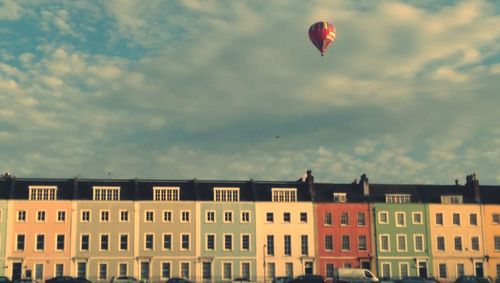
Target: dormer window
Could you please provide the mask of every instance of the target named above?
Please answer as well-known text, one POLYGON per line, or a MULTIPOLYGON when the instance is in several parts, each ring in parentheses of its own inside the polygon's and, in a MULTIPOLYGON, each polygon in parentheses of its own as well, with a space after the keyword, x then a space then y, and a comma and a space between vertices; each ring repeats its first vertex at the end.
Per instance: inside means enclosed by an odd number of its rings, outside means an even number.
POLYGON ((297 201, 297 189, 295 188, 272 188, 272 201, 275 202, 293 202, 297 201))
POLYGON ((214 201, 221 202, 235 202, 239 201, 239 192, 240 188, 214 188, 214 201))
POLYGON ((445 196, 441 196, 441 203, 446 204, 459 204, 463 203, 463 196, 461 195, 443 195, 445 196))
POLYGON ((343 203, 347 202, 347 194, 344 192, 340 192, 336 193, 333 193, 333 200, 334 202, 343 203))
POLYGON ((32 200, 56 200, 56 196, 57 186, 29 186, 29 199, 32 200))
POLYGON ((153 193, 154 201, 179 201, 179 194, 180 188, 178 187, 153 187, 153 193))
POLYGON ((395 204, 410 203, 411 201, 411 195, 409 194, 386 194, 386 203, 397 203, 395 204))
POLYGON ((93 200, 104 201, 115 201, 120 200, 120 187, 112 187, 94 186, 93 189, 93 200))

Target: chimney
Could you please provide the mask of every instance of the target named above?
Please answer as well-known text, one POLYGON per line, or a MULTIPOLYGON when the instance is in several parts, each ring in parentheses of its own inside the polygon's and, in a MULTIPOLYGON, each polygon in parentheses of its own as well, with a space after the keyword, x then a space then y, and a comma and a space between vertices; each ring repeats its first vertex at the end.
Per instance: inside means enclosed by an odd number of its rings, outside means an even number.
POLYGON ((360 183, 363 189, 363 194, 365 197, 370 196, 369 181, 369 180, 365 173, 363 173, 360 177, 360 183))
POLYGON ((311 200, 314 201, 316 198, 316 196, 314 188, 314 177, 311 170, 307 170, 305 181, 307 183, 309 191, 311 196, 311 200))
POLYGON ((466 178, 466 188, 472 190, 474 195, 474 201, 478 203, 481 201, 480 198, 479 181, 476 177, 476 173, 472 173, 471 175, 467 175, 466 178))

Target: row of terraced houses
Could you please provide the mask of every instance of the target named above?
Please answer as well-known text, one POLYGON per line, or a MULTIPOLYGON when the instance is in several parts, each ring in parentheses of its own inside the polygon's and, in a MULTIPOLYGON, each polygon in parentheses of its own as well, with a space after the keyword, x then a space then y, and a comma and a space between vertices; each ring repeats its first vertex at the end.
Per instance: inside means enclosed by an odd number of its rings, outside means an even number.
POLYGON ((349 184, 316 183, 309 170, 307 177, 294 181, 270 181, 132 180, 16 178, 6 174, 0 181, 0 273, 12 278, 29 277, 41 280, 60 275, 85 277, 93 281, 108 281, 114 276, 128 275, 155 282, 173 277, 182 277, 195 281, 221 282, 242 277, 261 282, 272 280, 276 276, 295 276, 303 274, 319 274, 331 281, 335 267, 369 268, 380 277, 398 278, 408 276, 434 277, 441 281, 451 281, 463 274, 500 278, 500 186, 480 186, 475 174, 467 176, 466 184, 438 185, 370 184, 364 173, 359 180, 349 184))

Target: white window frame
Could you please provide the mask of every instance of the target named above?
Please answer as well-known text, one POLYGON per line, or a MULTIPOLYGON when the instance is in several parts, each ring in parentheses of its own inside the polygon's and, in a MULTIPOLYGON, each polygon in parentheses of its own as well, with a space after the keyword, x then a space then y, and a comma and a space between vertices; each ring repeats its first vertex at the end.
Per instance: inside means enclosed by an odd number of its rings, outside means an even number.
POLYGON ((173 223, 173 211, 171 210, 162 210, 162 222, 165 223, 173 223), (165 216, 169 214, 170 220, 165 220, 165 216))
POLYGON ((241 234, 240 235, 240 251, 246 251, 244 252, 251 251, 252 244, 251 239, 251 234, 247 233, 243 233, 241 234), (248 249, 244 249, 243 244, 244 241, 243 240, 244 236, 247 236, 248 238, 248 249))
POLYGON ((119 233, 118 236, 118 249, 116 250, 121 251, 129 251, 130 247, 130 238, 131 238, 128 233, 119 233), (126 249, 122 249, 121 246, 121 239, 122 241, 121 237, 124 235, 128 236, 127 237, 127 245, 126 249))
POLYGON ((436 251, 439 252, 445 252, 446 250, 446 237, 443 235, 436 235, 436 239, 435 237, 436 243, 436 251), (443 249, 439 249, 439 238, 442 238, 443 240, 443 245, 444 245, 443 249))
POLYGON ((405 234, 397 234, 396 237, 396 250, 399 252, 406 252, 408 250, 408 246, 407 235, 405 234), (404 240, 404 249, 402 249, 400 248, 400 244, 399 240, 401 236, 404 240))
POLYGON ((272 196, 272 201, 275 202, 296 202, 297 200, 297 188, 271 188, 272 196))
POLYGON ((229 261, 222 261, 221 264, 221 275, 223 281, 231 281, 234 276, 233 267, 233 263, 229 261), (225 264, 229 264, 230 266, 231 276, 229 278, 225 277, 225 269, 224 271, 225 264))
POLYGON ((400 272, 404 269, 401 267, 406 266, 406 272, 407 276, 410 276, 409 270, 410 270, 409 266, 410 268, 409 262, 399 262, 399 273, 401 278, 402 276, 402 272, 400 272))
POLYGON ((111 214, 110 210, 100 210, 99 213, 99 222, 102 223, 110 223, 111 221, 111 214), (103 220, 103 216, 106 215, 102 213, 106 213, 107 211, 107 220, 103 220))
POLYGON ((55 262, 53 268, 53 272, 54 276, 60 276, 57 273, 57 266, 62 266, 62 273, 60 274, 61 276, 64 275, 65 271, 65 264, 61 262, 55 262))
POLYGON ((30 185, 29 187, 28 185, 29 191, 29 200, 57 200, 57 186, 46 186, 30 185))
POLYGON ((231 233, 223 233, 222 244, 222 250, 225 251, 234 251, 234 235, 231 233), (226 236, 230 236, 231 238, 231 248, 229 249, 226 248, 226 236))
POLYGON ((153 210, 145 210, 144 213, 144 222, 147 223, 155 223, 155 211, 153 210), (150 215, 152 219, 150 221, 148 218, 150 215))
POLYGON ((385 195, 386 201, 386 203, 393 203, 398 204, 411 203, 411 194, 387 194, 385 195))
POLYGON ((160 202, 175 202, 180 200, 180 187, 158 187, 154 186, 153 189, 153 201, 160 202))
POLYGON ((379 224, 388 224, 390 223, 389 216, 389 212, 387 211, 379 211, 377 216, 377 220, 379 224), (381 215, 385 215, 386 216, 386 220, 385 222, 381 221, 381 215))
POLYGON ((67 242, 66 239, 67 238, 65 234, 63 234, 57 233, 55 236, 55 240, 54 251, 57 252, 63 252, 65 251, 67 242), (64 238, 63 249, 58 249, 58 240, 58 236, 63 236, 64 238))
POLYGON ((23 223, 27 221, 27 211, 25 210, 17 210, 16 217, 16 222, 21 223, 23 223), (21 217, 22 216, 24 217, 21 217))
POLYGON ((215 233, 206 233, 205 236, 205 251, 216 251, 217 245, 217 238, 215 233), (213 236, 213 249, 209 249, 208 244, 208 240, 209 236, 213 236))
POLYGON ((392 278, 392 267, 391 262, 386 262, 382 261, 380 264, 381 270, 380 268, 381 273, 381 277, 383 276, 387 277, 392 278), (389 274, 384 274, 384 265, 389 266, 389 274))
POLYGON ((406 227, 406 213, 402 211, 396 211, 395 214, 395 226, 398 227, 406 227), (399 223, 398 215, 399 216, 401 215, 403 216, 402 220, 403 218, 403 223, 401 223, 403 224, 399 223))
POLYGON ((90 223, 91 221, 91 210, 85 209, 86 210, 81 210, 80 213, 80 222, 86 223, 90 223), (88 220, 84 220, 84 214, 87 213, 88 213, 88 220))
POLYGON ((162 251, 172 251, 174 248, 173 237, 173 233, 162 233, 162 251), (169 235, 170 237, 170 248, 165 248, 165 236, 166 236, 169 235))
POLYGON ((143 242, 143 250, 146 251, 154 251, 155 249, 155 233, 147 232, 149 233, 144 233, 143 242), (151 241, 152 247, 150 248, 147 247, 147 240, 148 236, 152 236, 152 243, 151 241))
POLYGON ((117 277, 122 276, 129 276, 129 266, 128 262, 118 262, 117 265, 117 277), (121 275, 120 273, 120 269, 121 265, 125 265, 126 266, 126 270, 125 275, 121 275))
POLYGON ((36 218, 36 222, 41 223, 42 223, 46 222, 47 218, 47 214, 45 210, 38 210, 36 216, 37 214, 36 218), (43 216, 43 219, 41 220, 40 221, 40 216, 43 216))
POLYGON ((332 226, 333 224, 333 213, 330 211, 325 211, 323 214, 323 226, 332 226), (329 219, 329 224, 327 220, 329 219))
POLYGON ((251 212, 246 210, 245 211, 241 211, 240 214, 240 223, 251 223, 251 212), (248 220, 245 219, 245 215, 249 216, 248 217, 248 220))
POLYGON ((57 210, 56 215, 56 222, 61 223, 67 222, 66 221, 66 210, 57 210), (64 215, 64 220, 60 220, 60 216, 63 215, 64 215))
POLYGON ((97 276, 98 280, 107 280, 108 276, 109 278, 109 273, 108 268, 109 270, 109 266, 108 262, 97 262, 97 276), (101 278, 101 265, 104 265, 106 267, 105 270, 106 276, 105 278, 101 278))
POLYGON ((463 196, 461 195, 442 195, 441 198, 441 203, 444 204, 462 204, 463 202, 463 196))
POLYGON ((180 222, 183 223, 190 223, 191 221, 191 215, 190 210, 184 210, 180 211, 180 222), (187 215, 188 220, 185 220, 185 215, 187 215))
POLYGON ((214 210, 207 210, 205 214, 205 223, 216 223, 216 211, 214 210), (211 217, 208 216, 212 215, 212 220, 211 218, 210 220, 211 217))
POLYGON ((380 252, 390 252, 391 248, 390 247, 390 235, 388 234, 380 234, 379 237, 379 244, 380 242, 379 248, 380 252), (383 237, 387 237, 387 249, 382 249, 383 247, 382 243, 383 243, 382 239, 383 237))
POLYGON ((79 251, 82 252, 89 252, 91 249, 91 234, 89 233, 82 233, 80 234, 79 245, 79 251), (88 249, 84 250, 83 248, 82 250, 83 241, 83 237, 84 235, 88 236, 88 249))
POLYGON ((183 251, 190 251, 191 249, 191 234, 189 233, 181 233, 179 236, 180 240, 179 245, 180 250, 183 251), (183 239, 182 239, 184 235, 187 235, 188 237, 189 242, 188 240, 188 242, 189 248, 187 249, 183 248, 183 239))
POLYGON ((130 214, 128 210, 124 209, 120 210, 119 211, 119 222, 123 222, 122 223, 126 222, 130 222, 130 214), (125 217, 128 219, 124 220, 123 219, 123 214, 124 216, 123 212, 124 213, 128 216, 125 217))
POLYGON ((120 192, 121 188, 118 186, 93 186, 93 200, 96 201, 119 201, 120 199, 120 192))
MULTIPOLYGON (((179 277, 190 280, 191 275, 191 265, 189 261, 180 261, 179 264, 179 277), (188 268, 187 267, 188 275, 187 277, 183 277, 182 274, 182 268, 183 264, 186 264, 188 268)), ((213 269, 213 265, 212 263, 212 267, 213 269)))
POLYGON ((500 223, 500 213, 492 213, 492 224, 497 225, 499 225, 500 223))
POLYGON ((216 202, 239 202, 240 198, 240 188, 238 187, 214 187, 213 190, 213 200, 216 202))
POLYGON ((172 265, 173 267, 172 261, 168 261, 162 260, 160 263, 160 275, 161 273, 160 277, 162 281, 170 279, 172 276, 173 278, 172 273, 173 273, 172 270, 172 265), (164 263, 168 263, 170 266, 170 277, 163 277, 163 265, 164 263))
POLYGON ((425 243, 424 239, 425 239, 423 234, 414 234, 413 236, 414 240, 413 238, 414 244, 414 251, 417 252, 424 252, 425 250, 425 243), (417 239, 419 236, 422 240, 422 249, 417 249, 417 239))
POLYGON ((339 203, 346 203, 347 201, 347 193, 345 192, 334 192, 333 195, 333 201, 339 203))
POLYGON ((452 216, 452 222, 451 222, 453 226, 461 226, 462 224, 462 220, 461 213, 459 212, 453 212, 451 216, 452 216), (458 222, 459 222, 458 224, 454 223, 455 221, 455 215, 458 215, 458 222))
POLYGON ((419 211, 415 212, 412 212, 412 223, 415 224, 423 224, 423 213, 419 211), (420 218, 420 222, 415 221, 415 216, 418 215, 419 215, 420 218))
POLYGON ((99 237, 98 250, 101 252, 110 251, 111 239, 110 234, 108 233, 99 233, 99 237), (108 240, 107 249, 102 249, 102 236, 104 236, 106 235, 108 236, 108 240))
POLYGON ((19 251, 21 252, 25 251, 26 247, 26 234, 22 233, 16 233, 15 236, 15 245, 14 249, 15 251, 19 251), (24 236, 23 249, 18 249, 18 245, 19 241, 18 240, 18 236, 19 236, 22 235, 24 236))
POLYGON ((252 276, 252 269, 251 262, 249 261, 241 261, 240 264, 240 270, 239 268, 240 273, 240 277, 244 278, 246 276, 243 273, 243 264, 248 264, 248 278, 246 278, 250 280, 252 276))
POLYGON ((224 210, 223 213, 223 223, 234 223, 234 212, 231 210, 224 210), (230 215, 231 220, 230 218, 230 220, 225 219, 227 218, 226 215, 230 215))
POLYGON ((34 251, 37 252, 42 252, 46 250, 46 234, 44 233, 36 233, 35 236, 34 247, 34 251), (43 249, 37 249, 38 239, 37 239, 39 235, 42 235, 43 237, 43 249))
POLYGON ((329 252, 334 251, 334 235, 332 234, 325 234, 324 237, 324 251, 329 252), (331 237, 331 249, 328 249, 327 246, 327 236, 330 237, 331 237))

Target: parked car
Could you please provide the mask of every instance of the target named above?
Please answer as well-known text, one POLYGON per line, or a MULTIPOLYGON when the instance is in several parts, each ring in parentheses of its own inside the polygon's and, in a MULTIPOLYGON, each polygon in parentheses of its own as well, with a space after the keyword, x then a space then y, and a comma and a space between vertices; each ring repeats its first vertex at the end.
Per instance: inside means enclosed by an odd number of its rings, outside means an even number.
POLYGON ((11 283, 11 281, 8 277, 4 276, 0 276, 0 283, 11 283))
POLYGON ((465 275, 467 276, 461 276, 455 280, 455 283, 491 283, 489 279, 487 278, 474 276, 470 275, 465 275))
POLYGON ((138 283, 141 281, 131 276, 119 276, 117 277, 112 277, 110 282, 113 283, 138 283))
POLYGON ((277 277, 273 279, 272 283, 288 283, 292 281, 294 279, 289 277, 283 276, 281 277, 277 277))
POLYGON ((397 279, 386 277, 381 277, 383 278, 379 278, 379 283, 396 283, 397 281, 397 279))
POLYGON ((14 283, 37 283, 37 280, 36 280, 32 278, 19 278, 21 279, 17 279, 12 282, 14 283))
POLYGON ((436 283, 436 281, 432 279, 417 277, 419 276, 411 276, 409 277, 405 277, 399 280, 396 281, 399 283, 436 283))
POLYGON ((91 281, 85 278, 77 277, 74 278, 74 279, 76 283, 92 283, 91 281))
POLYGON ((239 277, 241 278, 236 278, 232 281, 235 282, 251 282, 251 280, 248 280, 250 279, 243 277, 239 277))
POLYGON ((318 275, 301 275, 290 281, 288 282, 293 283, 305 282, 310 283, 325 283, 324 279, 322 276, 318 275))
POLYGON ((362 283, 378 283, 379 280, 370 270, 361 268, 339 268, 334 270, 334 281, 339 282, 362 283))
POLYGON ((45 283, 75 283, 75 279, 73 277, 67 276, 56 276, 56 277, 49 279, 45 280, 45 283))
POLYGON ((190 283, 192 282, 188 280, 183 278, 173 277, 175 278, 171 278, 166 281, 166 283, 190 283))

